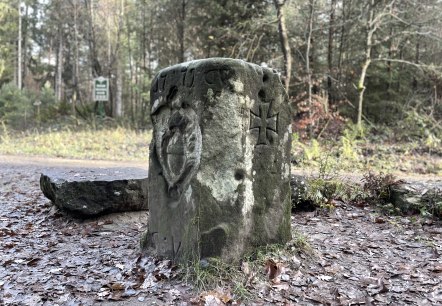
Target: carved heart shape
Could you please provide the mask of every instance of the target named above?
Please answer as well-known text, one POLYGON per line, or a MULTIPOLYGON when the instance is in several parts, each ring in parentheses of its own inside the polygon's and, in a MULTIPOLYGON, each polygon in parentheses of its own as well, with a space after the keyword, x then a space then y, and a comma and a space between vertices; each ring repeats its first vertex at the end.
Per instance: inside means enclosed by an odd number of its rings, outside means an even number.
POLYGON ((197 116, 194 110, 190 108, 182 109, 172 110, 167 120, 162 120, 162 127, 157 134, 155 146, 158 158, 163 170, 163 174, 168 184, 169 191, 169 195, 175 198, 180 196, 187 187, 190 181, 197 171, 200 161, 202 138, 197 116))

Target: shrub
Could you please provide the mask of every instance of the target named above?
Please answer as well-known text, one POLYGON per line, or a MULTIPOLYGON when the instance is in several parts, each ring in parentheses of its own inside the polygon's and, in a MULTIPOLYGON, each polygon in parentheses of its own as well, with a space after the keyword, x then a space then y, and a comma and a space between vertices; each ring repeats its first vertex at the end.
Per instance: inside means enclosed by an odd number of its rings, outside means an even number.
POLYGON ((390 174, 385 174, 381 173, 377 175, 372 172, 369 172, 364 175, 363 179, 362 179, 364 183, 363 187, 365 192, 367 192, 368 196, 366 200, 373 203, 379 202, 382 203, 387 203, 390 199, 390 190, 391 186, 397 183, 397 182, 394 176, 390 174))
POLYGON ((9 83, 4 85, 0 89, 0 120, 11 126, 15 128, 26 128, 28 124, 32 121, 34 116, 32 108, 31 98, 32 94, 26 90, 20 90, 13 84, 9 83))

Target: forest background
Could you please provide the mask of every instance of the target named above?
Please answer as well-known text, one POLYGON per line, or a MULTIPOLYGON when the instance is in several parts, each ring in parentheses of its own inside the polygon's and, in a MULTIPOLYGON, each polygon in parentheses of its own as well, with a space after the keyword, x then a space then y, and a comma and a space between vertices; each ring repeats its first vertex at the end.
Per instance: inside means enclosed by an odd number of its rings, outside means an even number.
POLYGON ((160 69, 184 61, 212 57, 228 57, 240 59, 279 70, 294 110, 294 164, 353 169, 373 167, 381 171, 401 171, 441 174, 442 62, 442 0, 240 0, 0 0, 0 154, 34 154, 80 158, 115 159, 145 159, 151 128, 148 110, 150 81, 160 69), (93 79, 100 76, 110 79, 110 100, 101 105, 92 99, 93 79))

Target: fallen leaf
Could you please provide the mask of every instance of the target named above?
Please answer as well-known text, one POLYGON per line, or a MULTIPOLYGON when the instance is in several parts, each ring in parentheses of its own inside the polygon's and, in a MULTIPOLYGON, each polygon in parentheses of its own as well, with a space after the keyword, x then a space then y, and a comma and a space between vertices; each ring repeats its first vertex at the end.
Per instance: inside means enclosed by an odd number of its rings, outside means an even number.
POLYGON ((250 271, 251 273, 250 269, 249 264, 248 262, 242 262, 241 266, 241 270, 246 276, 250 275, 250 271))
POLYGON ((211 306, 223 305, 228 303, 233 300, 232 299, 229 294, 224 293, 222 292, 214 291, 211 291, 207 292, 203 292, 200 296, 201 301, 203 301, 204 305, 211 306))
POLYGON ((332 276, 324 275, 320 275, 317 277, 321 280, 326 281, 330 281, 334 278, 332 276))
POLYGON ((431 272, 438 273, 442 272, 442 264, 437 264, 435 265, 430 267, 430 269, 429 269, 431 272))
POLYGON ((30 261, 28 261, 26 265, 28 266, 35 267, 37 264, 41 259, 39 258, 35 258, 31 259, 30 261))
POLYGON ((276 284, 272 285, 272 288, 276 289, 277 291, 284 290, 288 290, 289 288, 289 284, 287 283, 279 283, 281 284, 276 284))
POLYGON ((110 286, 112 290, 124 290, 125 288, 125 286, 123 284, 119 283, 112 283, 114 284, 110 284, 112 285, 110 286))
POLYGON ((272 259, 267 259, 265 263, 265 272, 268 278, 268 279, 272 280, 278 277, 281 273, 282 269, 282 265, 278 263, 277 263, 272 259))

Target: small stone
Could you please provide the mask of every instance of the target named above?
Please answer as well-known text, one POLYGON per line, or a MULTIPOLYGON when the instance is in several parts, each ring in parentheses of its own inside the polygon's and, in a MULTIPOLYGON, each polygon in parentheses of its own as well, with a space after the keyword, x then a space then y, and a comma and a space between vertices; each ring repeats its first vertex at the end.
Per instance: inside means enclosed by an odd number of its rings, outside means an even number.
POLYGON ((204 269, 208 267, 209 266, 209 262, 205 259, 201 259, 199 263, 200 267, 204 269))
POLYGON ((411 213, 422 214, 432 212, 437 217, 442 217, 442 209, 434 209, 427 203, 442 203, 442 181, 438 180, 437 181, 415 182, 404 182, 390 186, 390 199, 389 199, 393 206, 398 208, 405 213, 411 213))
POLYGON ((124 297, 129 297, 134 296, 139 292, 131 288, 129 288, 125 290, 121 296, 124 297))
POLYGON ((291 259, 292 264, 294 269, 299 269, 300 265, 301 265, 301 261, 295 256, 294 255, 291 259))

